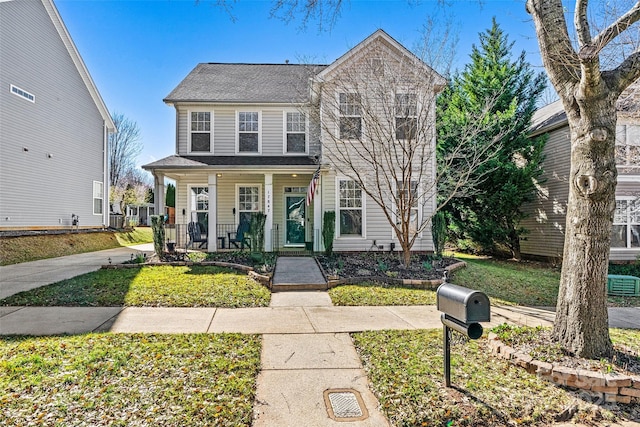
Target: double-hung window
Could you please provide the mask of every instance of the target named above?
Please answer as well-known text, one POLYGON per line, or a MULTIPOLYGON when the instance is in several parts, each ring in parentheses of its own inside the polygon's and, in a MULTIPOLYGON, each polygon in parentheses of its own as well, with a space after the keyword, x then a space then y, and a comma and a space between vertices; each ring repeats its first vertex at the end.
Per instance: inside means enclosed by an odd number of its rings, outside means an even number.
POLYGON ((395 95, 395 110, 396 139, 401 140, 415 140, 417 123, 417 104, 415 94, 405 93, 399 93, 395 95))
POLYGON ((103 214, 103 209, 104 191, 103 182, 93 181, 93 215, 99 215, 103 214))
POLYGON ((354 180, 339 180, 339 236, 362 236, 363 232, 363 193, 361 188, 354 180))
POLYGON ((208 219, 209 203, 208 186, 202 187, 191 187, 190 196, 191 222, 195 222, 199 223, 202 231, 205 232, 208 228, 208 219))
POLYGON ((285 112, 286 138, 286 153, 305 153, 307 149, 306 146, 306 114, 299 112, 285 112))
POLYGON ((250 112, 238 112, 238 153, 259 153, 260 149, 259 126, 259 112, 255 111, 250 112))
POLYGON ((361 99, 360 95, 352 93, 339 93, 339 125, 340 139, 353 140, 360 139, 362 135, 361 99))
POLYGON ((398 181, 396 185, 397 198, 396 215, 396 221, 397 225, 401 225, 401 216, 409 219, 409 233, 414 234, 418 231, 419 218, 418 199, 419 195, 418 190, 418 182, 416 181, 406 182, 398 181))
POLYGON ((252 215, 260 211, 260 187, 256 185, 237 186, 238 219, 239 223, 243 223, 245 222, 250 223, 252 215))
POLYGON ((617 135, 615 148, 616 164, 621 173, 632 174, 640 173, 640 126, 630 125, 622 125, 617 127, 617 135))
POLYGON ((196 111, 190 113, 190 139, 191 145, 190 152, 211 152, 211 131, 212 129, 211 112, 194 112, 196 111))
POLYGON ((616 248, 640 248, 640 200, 636 199, 617 199, 612 230, 612 238, 611 247, 616 248))

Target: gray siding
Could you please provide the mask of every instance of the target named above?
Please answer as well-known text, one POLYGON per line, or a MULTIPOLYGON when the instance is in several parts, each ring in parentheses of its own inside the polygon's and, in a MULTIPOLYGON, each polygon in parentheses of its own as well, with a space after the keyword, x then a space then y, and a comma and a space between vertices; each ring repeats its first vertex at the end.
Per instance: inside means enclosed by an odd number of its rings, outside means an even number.
MULTIPOLYGON (((542 256, 559 260, 562 256, 564 243, 565 231, 566 211, 569 189, 570 157, 570 136, 568 126, 550 132, 545 149, 544 173, 538 185, 538 197, 534 202, 524 205, 522 210, 530 216, 520 224, 530 231, 521 241, 521 250, 524 255, 542 256)), ((621 179, 616 188, 616 196, 640 196, 640 176, 633 177, 628 174, 620 174, 621 179)), ((610 253, 610 260, 634 260, 640 253, 640 249, 614 249, 610 253)), ((619 132, 629 135, 633 134, 625 127, 619 127, 619 132)))
POLYGON ((0 228, 52 228, 70 225, 72 212, 80 216, 80 226, 102 226, 104 216, 93 214, 93 181, 104 182, 103 119, 56 29, 40 1, 17 1, 0 2, 0 62, 2 69, 0 76, 0 191, 0 228), (35 104, 9 92, 11 83, 35 95, 35 104))
MULTIPOLYGON (((204 110, 213 112, 214 121, 213 142, 213 154, 217 156, 231 156, 236 154, 236 116, 238 111, 259 111, 261 115, 261 127, 260 131, 262 147, 262 156, 283 156, 284 128, 284 111, 292 111, 295 107, 277 107, 265 105, 222 105, 204 104, 202 105, 180 105, 176 107, 178 112, 177 135, 179 155, 195 155, 202 154, 211 155, 211 153, 189 153, 189 131, 188 126, 189 112, 193 110, 203 111, 204 110)), ((308 134, 310 153, 315 153, 319 151, 318 124, 310 124, 308 134)))
POLYGON ((568 182, 570 170, 570 136, 568 126, 554 131, 550 133, 544 150, 545 154, 544 173, 538 185, 538 198, 532 203, 523 206, 523 211, 529 215, 521 224, 530 231, 521 241, 521 252, 526 254, 556 258, 562 257, 565 229, 565 218, 569 187, 568 182))

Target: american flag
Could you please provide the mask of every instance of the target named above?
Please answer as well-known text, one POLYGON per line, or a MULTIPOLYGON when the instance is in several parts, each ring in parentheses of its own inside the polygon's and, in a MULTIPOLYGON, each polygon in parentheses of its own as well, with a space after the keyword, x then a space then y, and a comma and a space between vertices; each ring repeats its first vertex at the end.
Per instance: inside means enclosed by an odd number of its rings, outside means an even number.
POLYGON ((306 201, 306 206, 309 206, 313 200, 315 193, 316 189, 318 185, 320 173, 320 168, 318 168, 313 175, 310 183, 307 190, 306 201))

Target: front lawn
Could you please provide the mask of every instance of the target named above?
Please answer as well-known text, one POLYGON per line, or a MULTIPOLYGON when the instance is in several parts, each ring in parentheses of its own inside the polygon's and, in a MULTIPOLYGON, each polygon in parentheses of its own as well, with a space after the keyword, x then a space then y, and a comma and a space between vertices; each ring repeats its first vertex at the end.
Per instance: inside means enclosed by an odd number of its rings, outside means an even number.
POLYGON ((329 294, 334 305, 343 306, 380 306, 403 305, 434 305, 436 302, 436 292, 433 290, 426 290, 400 286, 390 285, 384 283, 374 282, 370 282, 356 285, 344 285, 333 288, 329 290, 329 294))
POLYGON ((145 266, 138 268, 116 269, 103 269, 39 288, 17 294, 0 301, 0 305, 27 306, 142 306, 165 307, 263 307, 269 305, 270 297, 269 290, 244 274, 230 269, 208 266, 145 266))
POLYGON ((260 369, 261 340, 258 336, 237 334, 159 335, 99 334, 69 337, 34 338, 30 337, 3 337, 0 342, 0 426, 34 425, 63 426, 78 425, 143 426, 250 426, 257 374, 260 369))
POLYGON ((577 412, 572 421, 593 425, 605 425, 602 421, 616 417, 623 419, 634 419, 629 414, 633 409, 629 404, 610 407, 615 413, 579 399, 571 392, 544 381, 518 367, 491 356, 485 339, 463 343, 456 337, 451 350, 451 374, 452 388, 444 388, 442 330, 415 330, 411 331, 376 331, 353 334, 355 344, 383 410, 395 427, 432 426, 502 426, 525 425, 534 426, 547 425, 562 420, 561 413, 576 406, 577 412))

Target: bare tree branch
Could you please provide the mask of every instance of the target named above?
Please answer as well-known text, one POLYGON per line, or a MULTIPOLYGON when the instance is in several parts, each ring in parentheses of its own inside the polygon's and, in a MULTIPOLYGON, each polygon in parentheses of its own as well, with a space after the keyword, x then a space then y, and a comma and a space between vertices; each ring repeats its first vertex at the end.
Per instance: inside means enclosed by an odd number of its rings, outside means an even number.
MULTIPOLYGON (((582 60, 591 60, 603 50, 608 44, 640 19, 640 2, 637 2, 628 12, 621 16, 612 24, 597 35, 589 42, 584 43, 581 39, 581 47, 579 55, 582 60)), ((586 12, 583 19, 584 23, 588 27, 586 12)), ((587 0, 580 0, 584 2, 586 7, 587 0)))
POLYGON ((587 18, 587 12, 588 0, 577 0, 576 3, 574 17, 574 24, 578 36, 579 46, 586 46, 591 44, 591 34, 589 22, 587 18))

